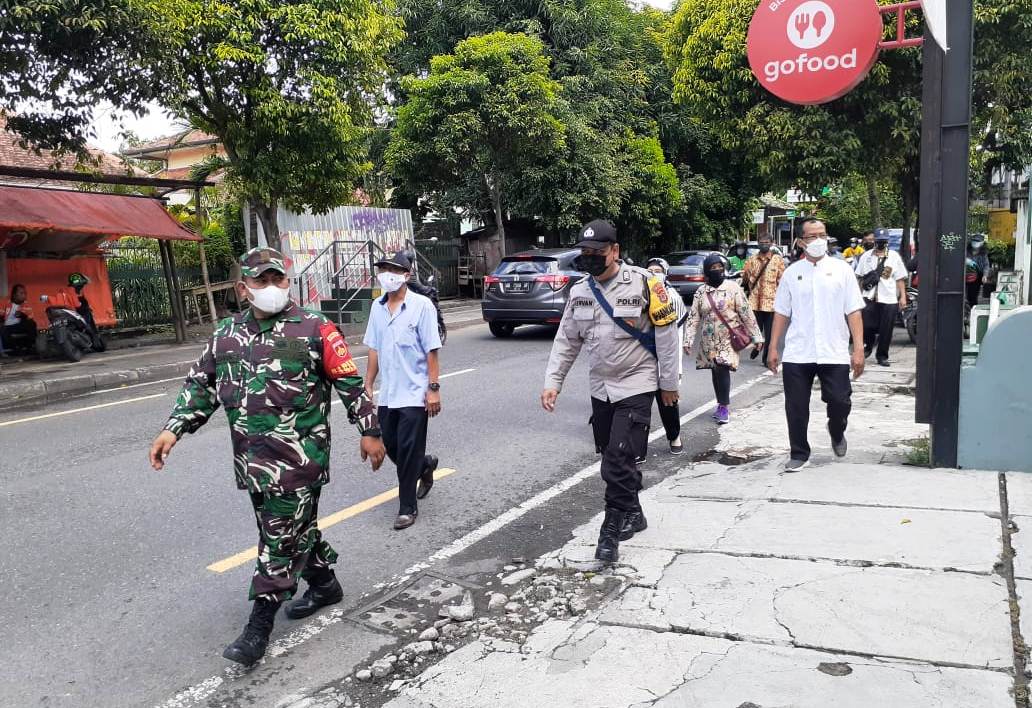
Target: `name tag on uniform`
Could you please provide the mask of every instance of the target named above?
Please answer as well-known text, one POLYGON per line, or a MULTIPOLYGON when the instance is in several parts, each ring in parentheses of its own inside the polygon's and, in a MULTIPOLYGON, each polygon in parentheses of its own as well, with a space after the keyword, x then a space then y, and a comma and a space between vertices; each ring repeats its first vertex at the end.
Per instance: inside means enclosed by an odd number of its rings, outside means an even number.
POLYGON ((573 316, 575 320, 583 321, 594 320, 594 311, 592 307, 575 307, 574 310, 573 316))
POLYGON ((636 318, 640 316, 642 311, 641 306, 618 306, 613 308, 614 316, 622 319, 631 318, 636 318))

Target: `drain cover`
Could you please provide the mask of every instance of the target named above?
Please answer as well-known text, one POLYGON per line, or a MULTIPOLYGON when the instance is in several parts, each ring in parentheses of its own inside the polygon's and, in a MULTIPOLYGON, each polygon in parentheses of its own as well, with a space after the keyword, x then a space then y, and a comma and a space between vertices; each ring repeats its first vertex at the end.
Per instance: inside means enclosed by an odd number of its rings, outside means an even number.
POLYGON ((442 605, 458 603, 465 589, 478 590, 478 586, 431 572, 425 572, 418 575, 410 582, 386 594, 348 615, 348 619, 378 631, 407 636, 407 630, 418 627, 439 619, 438 610, 442 605))

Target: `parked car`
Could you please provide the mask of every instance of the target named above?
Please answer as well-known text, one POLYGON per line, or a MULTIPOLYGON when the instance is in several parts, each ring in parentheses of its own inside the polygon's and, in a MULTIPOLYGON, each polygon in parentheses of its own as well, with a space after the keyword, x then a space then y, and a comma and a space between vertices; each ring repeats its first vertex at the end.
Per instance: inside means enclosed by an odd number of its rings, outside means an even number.
MULTIPOLYGON (((747 243, 747 259, 759 254, 759 246, 757 241, 751 241, 747 243)), ((784 256, 782 249, 776 245, 772 245, 771 252, 784 256)), ((730 256, 734 251, 734 246, 732 246, 726 251, 725 255, 730 256)))
POLYGON ((694 251, 680 251, 664 256, 670 267, 667 277, 668 283, 676 289, 686 304, 691 303, 697 290, 705 281, 703 270, 703 263, 708 256, 715 253, 723 259, 726 271, 730 277, 735 277, 730 262, 725 255, 716 251, 704 250, 696 250, 694 251))
POLYGON ((583 273, 577 271, 573 264, 575 258, 580 255, 580 250, 567 248, 531 250, 504 257, 493 273, 485 278, 482 305, 483 318, 489 325, 492 334, 500 339, 511 336, 516 326, 531 324, 558 324, 561 320, 572 286, 583 277, 583 273))

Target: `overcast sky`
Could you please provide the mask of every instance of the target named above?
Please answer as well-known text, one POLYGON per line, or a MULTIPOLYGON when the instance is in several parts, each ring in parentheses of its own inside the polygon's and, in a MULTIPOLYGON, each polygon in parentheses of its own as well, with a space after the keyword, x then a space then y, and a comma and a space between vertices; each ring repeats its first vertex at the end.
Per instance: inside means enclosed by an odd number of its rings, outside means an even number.
MULTIPOLYGON (((90 142, 108 152, 116 153, 124 141, 122 135, 125 130, 130 130, 143 140, 148 140, 172 134, 183 127, 168 117, 157 107, 153 107, 142 117, 116 112, 109 106, 97 107, 94 113, 94 126, 98 135, 90 142)), ((646 0, 649 5, 665 10, 670 8, 673 0, 646 0)))

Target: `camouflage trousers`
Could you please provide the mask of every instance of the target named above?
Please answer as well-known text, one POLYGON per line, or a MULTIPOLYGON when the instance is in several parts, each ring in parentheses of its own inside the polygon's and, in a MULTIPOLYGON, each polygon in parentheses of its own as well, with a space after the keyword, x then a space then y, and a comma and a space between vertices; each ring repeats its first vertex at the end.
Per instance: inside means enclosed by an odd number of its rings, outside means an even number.
POLYGON ((275 495, 260 493, 250 493, 259 532, 258 556, 249 594, 250 601, 259 598, 276 601, 289 600, 296 592, 299 578, 311 579, 325 573, 337 559, 337 553, 323 538, 317 525, 318 503, 321 487, 305 487, 293 492, 275 495))

